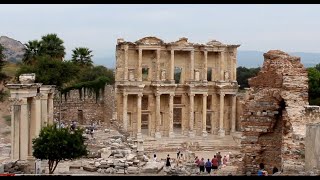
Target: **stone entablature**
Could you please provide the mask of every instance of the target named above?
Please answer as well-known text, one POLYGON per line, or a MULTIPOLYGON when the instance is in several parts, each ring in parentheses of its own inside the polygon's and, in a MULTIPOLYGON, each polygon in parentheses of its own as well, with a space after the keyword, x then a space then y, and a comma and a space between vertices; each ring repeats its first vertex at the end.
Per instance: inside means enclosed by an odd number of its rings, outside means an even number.
POLYGON ((180 38, 178 41, 167 43, 160 39, 155 37, 146 37, 134 42, 128 42, 123 39, 118 39, 118 43, 116 47, 116 57, 115 90, 117 105, 117 120, 122 123, 125 130, 129 132, 133 136, 141 137, 141 125, 146 124, 148 129, 148 135, 158 138, 162 136, 174 137, 174 122, 181 127, 181 133, 192 137, 196 135, 207 136, 207 133, 218 134, 222 136, 236 131, 236 94, 238 91, 238 85, 236 79, 236 60, 237 48, 241 45, 226 45, 220 42, 214 40, 204 44, 190 43, 187 38, 180 38), (139 109, 141 105, 141 101, 147 106, 143 110, 139 109), (180 112, 178 116, 174 115, 174 112, 180 112), (181 120, 173 119, 180 116, 181 120), (211 129, 207 130, 208 124, 211 129), (176 100, 179 104, 174 103, 176 100), (207 75, 211 72, 211 76, 207 75))

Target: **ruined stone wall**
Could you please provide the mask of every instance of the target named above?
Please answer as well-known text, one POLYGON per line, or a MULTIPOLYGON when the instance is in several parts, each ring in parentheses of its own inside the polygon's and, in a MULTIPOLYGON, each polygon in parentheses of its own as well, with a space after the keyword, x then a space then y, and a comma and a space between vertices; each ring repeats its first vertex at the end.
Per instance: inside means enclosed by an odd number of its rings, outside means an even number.
MULTIPOLYGON (((82 96, 80 99, 79 90, 73 90, 68 93, 65 100, 64 94, 62 97, 61 110, 61 119, 64 121, 69 123, 71 120, 75 120, 81 124, 88 124, 92 121, 97 122, 109 122, 112 117, 115 108, 114 89, 113 85, 106 85, 103 96, 100 96, 96 102, 96 97, 94 92, 84 92, 82 89, 82 96)), ((54 118, 59 119, 60 103, 59 93, 56 94, 54 101, 54 118)))
POLYGON ((281 51, 276 50, 272 50, 264 54, 264 63, 262 68, 256 77, 249 79, 249 84, 253 91, 249 95, 249 99, 245 102, 244 109, 243 119, 241 123, 243 130, 242 151, 244 154, 244 172, 249 171, 257 173, 259 163, 264 163, 267 170, 271 173, 273 165, 279 168, 285 173, 297 173, 304 170, 304 142, 306 122, 303 117, 304 110, 304 106, 308 104, 308 81, 307 72, 301 63, 299 57, 293 57, 281 51))

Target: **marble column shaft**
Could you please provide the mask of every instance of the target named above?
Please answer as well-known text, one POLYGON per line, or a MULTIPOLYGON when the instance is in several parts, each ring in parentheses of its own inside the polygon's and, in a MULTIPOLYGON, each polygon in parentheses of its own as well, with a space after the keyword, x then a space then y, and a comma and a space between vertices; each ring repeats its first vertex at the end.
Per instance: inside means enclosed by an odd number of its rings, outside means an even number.
POLYGON ((232 112, 231 117, 231 132, 235 132, 236 122, 236 95, 232 95, 232 109, 231 114, 232 112))
POLYGON ((203 106, 202 111, 202 136, 205 136, 203 137, 207 136, 206 126, 206 122, 207 108, 207 94, 203 94, 203 98, 202 102, 203 104, 202 108, 203 106))
POLYGON ((128 94, 124 93, 123 96, 123 127, 126 132, 128 129, 128 123, 127 112, 127 108, 128 94))

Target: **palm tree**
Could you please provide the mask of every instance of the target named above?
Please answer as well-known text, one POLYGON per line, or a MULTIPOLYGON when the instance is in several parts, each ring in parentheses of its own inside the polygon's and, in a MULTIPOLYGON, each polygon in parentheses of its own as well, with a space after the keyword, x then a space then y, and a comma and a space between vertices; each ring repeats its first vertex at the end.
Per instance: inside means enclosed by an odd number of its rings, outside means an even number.
POLYGON ((72 62, 76 63, 77 64, 78 64, 83 67, 84 66, 92 66, 93 64, 93 62, 91 58, 94 56, 92 55, 91 54, 92 51, 87 48, 83 47, 78 47, 80 48, 74 48, 76 49, 72 50, 73 54, 72 55, 72 62))
POLYGON ((5 63, 5 57, 4 52, 5 48, 0 44, 0 72, 5 63))
POLYGON ((58 59, 63 60, 63 59, 65 55, 65 48, 63 45, 63 40, 58 37, 57 34, 48 34, 44 36, 43 35, 40 42, 41 44, 41 48, 39 54, 42 55, 48 55, 53 58, 57 58, 58 59))
POLYGON ((39 53, 41 48, 41 44, 38 40, 35 40, 31 41, 27 41, 29 42, 25 44, 26 48, 26 51, 22 60, 25 64, 31 65, 35 63, 36 59, 39 55, 39 53))

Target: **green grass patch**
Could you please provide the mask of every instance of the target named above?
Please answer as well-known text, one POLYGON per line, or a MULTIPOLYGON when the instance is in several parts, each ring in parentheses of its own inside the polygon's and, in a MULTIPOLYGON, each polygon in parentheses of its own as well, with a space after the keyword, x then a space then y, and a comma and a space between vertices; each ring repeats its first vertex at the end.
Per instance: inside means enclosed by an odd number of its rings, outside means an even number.
POLYGON ((11 125, 11 115, 6 115, 2 117, 4 118, 6 123, 8 124, 6 125, 11 125))

